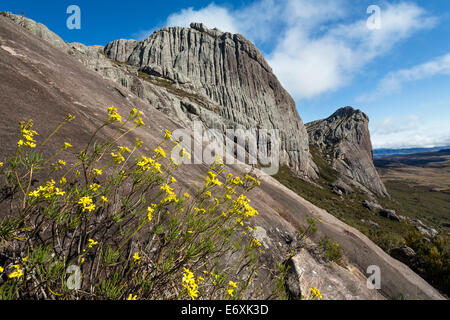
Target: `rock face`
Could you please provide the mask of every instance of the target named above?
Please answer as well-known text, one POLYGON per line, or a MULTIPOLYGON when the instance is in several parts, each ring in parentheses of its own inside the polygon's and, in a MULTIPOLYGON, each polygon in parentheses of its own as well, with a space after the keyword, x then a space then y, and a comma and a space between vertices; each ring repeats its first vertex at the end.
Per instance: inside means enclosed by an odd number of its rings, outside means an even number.
POLYGON ((191 119, 199 118, 207 127, 224 130, 230 128, 279 129, 281 156, 281 164, 287 164, 298 173, 308 176, 314 174, 311 168, 307 133, 292 98, 283 88, 262 55, 254 45, 239 34, 224 33, 216 29, 211 30, 201 23, 192 23, 191 28, 167 27, 155 32, 146 40, 139 42, 132 40, 117 40, 108 44, 104 51, 107 57, 120 62, 124 62, 137 67, 146 74, 170 81, 180 88, 206 98, 209 103, 198 103, 198 101, 182 101, 180 109, 191 119), (196 117, 192 117, 192 112, 196 117))
POLYGON ((345 107, 338 110, 332 115, 326 119, 314 121, 306 124, 310 142, 311 145, 318 147, 324 157, 340 175, 345 182, 356 186, 364 190, 380 196, 387 196, 388 194, 373 164, 373 152, 368 127, 369 119, 364 113, 351 107, 345 107))
POLYGON ((302 294, 305 299, 312 299, 311 295, 310 288, 314 287, 319 288, 324 300, 380 300, 385 298, 376 290, 367 289, 366 278, 357 268, 350 266, 344 268, 336 264, 328 265, 320 263, 305 249, 301 249, 289 262, 290 269, 288 271, 286 284, 287 284, 289 294, 292 299, 298 299, 302 294))

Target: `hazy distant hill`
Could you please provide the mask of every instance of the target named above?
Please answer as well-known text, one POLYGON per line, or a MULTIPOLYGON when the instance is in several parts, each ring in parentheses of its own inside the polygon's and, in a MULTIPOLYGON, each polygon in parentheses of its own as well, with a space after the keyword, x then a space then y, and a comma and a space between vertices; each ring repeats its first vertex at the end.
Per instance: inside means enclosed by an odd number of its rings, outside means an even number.
POLYGON ((380 158, 396 156, 404 155, 409 154, 413 154, 427 152, 440 151, 438 150, 450 149, 450 146, 439 146, 441 147, 425 148, 416 148, 394 149, 388 149, 384 148, 380 149, 374 149, 373 152, 373 156, 375 159, 380 158))

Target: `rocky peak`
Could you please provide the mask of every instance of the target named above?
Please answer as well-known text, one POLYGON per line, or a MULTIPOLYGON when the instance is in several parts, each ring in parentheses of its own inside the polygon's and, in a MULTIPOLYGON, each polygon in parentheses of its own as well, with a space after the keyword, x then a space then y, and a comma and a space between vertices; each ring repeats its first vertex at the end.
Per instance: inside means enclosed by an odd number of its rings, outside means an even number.
POLYGON ((321 151, 324 157, 338 172, 345 183, 353 185, 380 196, 388 196, 387 191, 378 174, 373 163, 373 153, 368 126, 369 122, 368 116, 360 110, 347 106, 338 110, 329 117, 325 119, 311 122, 306 125, 311 145, 318 147, 321 151))
POLYGON ((261 129, 278 129, 280 138, 281 164, 287 164, 300 175, 309 176, 314 175, 309 153, 308 136, 293 99, 281 85, 259 50, 249 41, 241 35, 208 28, 203 23, 192 23, 190 28, 176 27, 166 27, 154 32, 149 38, 139 42, 132 40, 117 40, 108 44, 104 51, 107 57, 139 68, 142 72, 168 80, 180 88, 204 97, 212 103, 200 104, 196 101, 181 101, 171 107, 179 110, 176 114, 184 120, 194 118, 188 111, 196 109, 195 116, 208 127, 223 130, 230 128, 261 129), (186 108, 186 103, 196 106, 186 108))

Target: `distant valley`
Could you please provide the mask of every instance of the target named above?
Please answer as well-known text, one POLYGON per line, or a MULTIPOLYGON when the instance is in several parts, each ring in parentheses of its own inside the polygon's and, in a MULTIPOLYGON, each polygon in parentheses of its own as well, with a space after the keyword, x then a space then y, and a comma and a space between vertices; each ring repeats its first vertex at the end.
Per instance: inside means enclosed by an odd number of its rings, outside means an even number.
POLYGON ((439 147, 425 148, 410 148, 392 149, 382 148, 373 150, 373 155, 374 159, 404 155, 410 154, 414 154, 427 152, 431 152, 443 150, 450 149, 450 146, 437 146, 439 147))

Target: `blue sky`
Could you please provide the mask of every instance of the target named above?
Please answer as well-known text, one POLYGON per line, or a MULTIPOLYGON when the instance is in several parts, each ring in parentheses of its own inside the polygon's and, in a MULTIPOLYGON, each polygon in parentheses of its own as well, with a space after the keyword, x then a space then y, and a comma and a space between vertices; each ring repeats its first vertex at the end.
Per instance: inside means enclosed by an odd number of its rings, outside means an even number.
POLYGON ((316 0, 190 1, 134 1, 129 3, 106 1, 26 1, 1 1, 0 11, 24 12, 26 16, 46 25, 68 42, 80 42, 90 45, 99 44, 103 45, 117 38, 145 38, 154 30, 166 25, 188 26, 191 21, 203 22, 209 27, 242 34, 254 42, 264 55, 283 85, 294 98, 302 119, 306 122, 329 116, 339 107, 350 105, 360 109, 369 115, 372 141, 375 148, 388 147, 423 147, 450 144, 450 0, 385 1, 363 0, 316 0), (81 30, 70 30, 66 27, 67 7, 74 4, 81 8, 81 30), (380 7, 380 28, 374 30, 367 27, 367 9, 371 4, 380 7))

